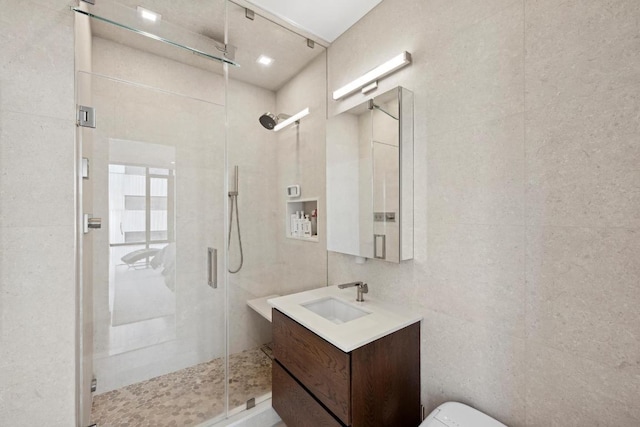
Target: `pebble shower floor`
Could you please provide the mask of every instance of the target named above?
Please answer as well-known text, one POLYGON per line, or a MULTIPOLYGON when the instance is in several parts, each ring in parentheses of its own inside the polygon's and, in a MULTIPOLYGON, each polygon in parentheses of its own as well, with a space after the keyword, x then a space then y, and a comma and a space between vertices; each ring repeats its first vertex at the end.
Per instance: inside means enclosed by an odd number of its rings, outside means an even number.
MULTIPOLYGON (((95 396, 93 400, 91 421, 101 427, 188 427, 195 426, 224 412, 224 359, 216 359, 208 362, 95 396)), ((261 396, 271 391, 271 359, 259 349, 245 351, 230 356, 229 361, 230 376, 229 381, 229 407, 234 408, 245 404, 248 399, 261 396)))

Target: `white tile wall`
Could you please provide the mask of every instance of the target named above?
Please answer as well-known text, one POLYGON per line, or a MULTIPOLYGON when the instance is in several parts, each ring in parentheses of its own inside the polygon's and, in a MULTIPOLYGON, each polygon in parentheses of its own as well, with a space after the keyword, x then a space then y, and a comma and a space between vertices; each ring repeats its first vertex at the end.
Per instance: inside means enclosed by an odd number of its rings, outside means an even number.
MULTIPOLYGON (((424 315, 422 338, 422 399, 428 410, 449 399, 469 403, 512 426, 639 426, 638 401, 640 394, 640 346, 638 304, 640 183, 638 149, 640 62, 637 38, 640 9, 634 0, 588 2, 535 0, 455 1, 387 0, 332 44, 328 54, 330 92, 402 50, 412 51, 414 64, 380 81, 379 93, 400 84, 415 92, 416 202, 415 260, 396 266, 371 261, 356 266, 352 257, 329 253, 329 283, 368 279, 371 294, 419 309, 424 315)), ((330 116, 364 100, 358 93, 342 102, 329 101, 330 116)))
POLYGON ((309 106, 311 114, 302 119, 299 126, 291 126, 278 132, 276 145, 277 155, 277 209, 279 220, 276 224, 278 264, 280 275, 280 290, 282 295, 319 287, 326 285, 327 272, 325 191, 326 183, 325 173, 326 73, 326 56, 322 54, 277 92, 277 110, 289 114, 294 114, 309 106), (286 186, 296 184, 301 186, 301 198, 317 198, 319 206, 318 227, 318 243, 295 240, 285 238, 286 200, 286 186))
POLYGON ((0 412, 3 425, 27 425, 36 424, 65 427, 73 424, 75 417, 75 352, 74 193, 74 71, 73 16, 67 7, 68 1, 44 2, 1 1, 0 6, 0 107, 0 362, 0 412))

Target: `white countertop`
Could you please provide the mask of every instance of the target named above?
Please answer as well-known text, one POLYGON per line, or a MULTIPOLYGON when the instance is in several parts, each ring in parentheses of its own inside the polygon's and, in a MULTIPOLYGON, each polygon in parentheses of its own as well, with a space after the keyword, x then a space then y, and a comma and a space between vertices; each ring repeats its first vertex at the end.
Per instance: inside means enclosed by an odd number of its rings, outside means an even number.
POLYGON ((270 322, 272 322, 272 314, 271 307, 268 303, 267 300, 278 297, 281 295, 274 294, 269 296, 253 299, 247 301, 247 305, 258 313, 270 322))
POLYGON ((336 286, 330 286, 271 299, 267 301, 270 305, 296 321, 343 351, 349 352, 412 324, 422 320, 422 316, 408 312, 405 308, 378 301, 364 294, 365 302, 356 302, 356 288, 340 289, 336 286), (301 305, 327 298, 332 297, 371 313, 341 324, 335 324, 301 305))

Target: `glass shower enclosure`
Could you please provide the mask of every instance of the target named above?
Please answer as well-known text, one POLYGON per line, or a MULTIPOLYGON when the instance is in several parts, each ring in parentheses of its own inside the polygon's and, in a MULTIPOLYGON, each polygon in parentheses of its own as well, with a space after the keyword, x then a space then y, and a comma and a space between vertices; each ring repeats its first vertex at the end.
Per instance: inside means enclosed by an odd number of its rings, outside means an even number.
POLYGON ((271 393, 270 322, 262 312, 251 309, 251 302, 326 285, 326 253, 323 235, 313 243, 288 238, 283 227, 287 201, 283 189, 293 182, 301 183, 306 196, 323 202, 325 181, 317 159, 324 151, 323 117, 326 110, 326 51, 322 46, 230 0, 206 0, 176 4, 173 0, 150 0, 154 11, 138 8, 138 0, 95 0, 95 6, 80 0, 75 14, 76 48, 77 143, 78 305, 78 427, 132 425, 207 427, 255 406, 267 409, 271 393), (257 119, 267 111, 289 114, 310 106, 312 113, 299 124, 277 133, 263 128, 257 119), (275 64, 269 69, 255 60, 262 54, 272 55, 275 64), (313 81, 313 91, 300 89, 301 82, 313 81), (229 214, 234 200, 233 222, 229 214))
MULTIPOLYGON (((83 156, 88 164, 88 176, 83 191, 84 215, 101 216, 101 228, 88 228, 84 240, 91 240, 91 264, 86 267, 92 286, 93 351, 92 363, 99 393, 93 401, 92 421, 106 426, 113 421, 113 402, 136 389, 128 387, 159 377, 164 379, 146 392, 164 393, 169 408, 183 419, 184 410, 191 412, 197 398, 207 402, 196 410, 195 418, 202 422, 225 412, 225 336, 224 289, 226 278, 224 266, 224 187, 224 106, 79 71, 77 78, 79 85, 91 88, 97 123, 95 129, 83 130, 83 156)), ((144 417, 165 420, 170 413, 163 414, 155 404, 144 417)), ((135 400, 121 399, 121 414, 135 409, 135 400)))
MULTIPOLYGON (((136 10, 103 1, 94 6, 81 3, 76 10, 76 87, 78 110, 78 228, 81 269, 79 273, 81 348, 79 368, 80 426, 130 425, 132 421, 144 425, 197 425, 223 418, 227 415, 226 290, 227 167, 226 162, 226 65, 234 63, 217 48, 225 44, 207 43, 202 37, 164 23, 149 24, 136 10), (179 56, 164 56, 165 48, 177 49, 192 66, 185 67, 179 56), (162 40, 167 47, 156 45, 162 40)), ((219 17, 224 28, 225 1, 212 2, 213 15, 219 17)))

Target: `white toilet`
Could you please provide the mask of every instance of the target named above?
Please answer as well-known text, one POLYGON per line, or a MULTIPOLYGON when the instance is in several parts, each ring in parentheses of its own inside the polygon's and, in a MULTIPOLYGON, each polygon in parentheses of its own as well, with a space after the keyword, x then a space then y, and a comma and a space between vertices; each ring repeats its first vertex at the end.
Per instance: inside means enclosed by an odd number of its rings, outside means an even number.
POLYGON ((503 424, 483 413, 469 406, 456 402, 447 402, 436 408, 420 425, 420 427, 508 427, 503 424))

